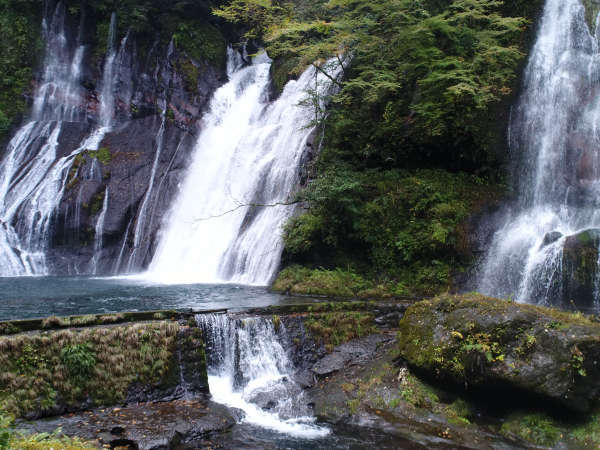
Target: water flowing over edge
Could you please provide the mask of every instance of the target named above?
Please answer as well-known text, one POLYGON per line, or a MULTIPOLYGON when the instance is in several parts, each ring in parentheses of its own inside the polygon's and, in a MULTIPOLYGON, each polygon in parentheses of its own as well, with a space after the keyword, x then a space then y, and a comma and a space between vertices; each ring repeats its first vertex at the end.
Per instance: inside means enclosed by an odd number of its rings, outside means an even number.
POLYGON ((224 315, 198 315, 196 319, 204 334, 209 357, 208 366, 209 385, 213 400, 244 412, 244 416, 241 421, 299 438, 314 439, 330 434, 327 428, 315 424, 315 419, 311 415, 304 392, 293 380, 293 366, 280 340, 285 337, 285 327, 280 322, 276 330, 272 321, 264 318, 232 319, 224 315), (266 403, 266 409, 259 407, 258 402, 266 403))

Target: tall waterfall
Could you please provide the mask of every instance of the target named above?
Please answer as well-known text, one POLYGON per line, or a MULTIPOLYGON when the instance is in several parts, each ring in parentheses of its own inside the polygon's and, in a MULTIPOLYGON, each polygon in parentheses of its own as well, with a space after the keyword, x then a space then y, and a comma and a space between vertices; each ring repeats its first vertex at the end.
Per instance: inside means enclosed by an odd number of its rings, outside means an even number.
POLYGON ((100 125, 87 134, 71 152, 60 143, 62 134, 66 132, 67 125, 79 121, 81 129, 87 129, 85 105, 80 79, 86 47, 79 42, 70 45, 65 26, 66 12, 65 4, 59 2, 54 12, 43 20, 43 32, 46 42, 46 49, 43 75, 35 94, 31 120, 19 129, 7 146, 5 156, 0 165, 0 276, 45 275, 49 272, 46 256, 56 211, 62 199, 72 165, 76 156, 86 150, 96 150, 111 125, 113 98, 113 85, 115 54, 114 45, 116 20, 113 14, 108 45, 110 50, 105 63, 102 97, 100 107, 102 118, 100 125))
POLYGON ((280 322, 276 330, 272 321, 264 318, 232 319, 224 315, 198 315, 197 320, 204 333, 209 357, 208 364, 208 376, 210 390, 214 401, 242 410, 244 414, 243 421, 276 431, 303 438, 315 438, 327 435, 329 431, 325 428, 315 425, 303 389, 292 380, 293 367, 281 342, 281 336, 285 336, 285 328, 280 322))
POLYGON ((265 54, 255 57, 251 65, 243 65, 239 55, 230 48, 228 70, 230 80, 215 93, 209 111, 203 120, 202 131, 197 142, 192 162, 177 199, 164 226, 158 247, 147 274, 152 280, 170 283, 187 282, 234 282, 263 285, 269 282, 277 268, 282 250, 281 227, 294 211, 294 206, 286 205, 298 181, 299 163, 313 130, 309 127, 312 117, 311 110, 298 106, 309 88, 316 83, 322 94, 330 85, 310 68, 298 80, 289 82, 278 100, 268 102, 270 61, 265 54))
MULTIPOLYGON (((479 279, 479 289, 485 293, 503 297, 512 296, 518 300, 539 303, 556 303, 566 295, 563 290, 571 278, 564 263, 565 248, 577 239, 597 238, 600 225, 600 57, 597 27, 591 31, 586 20, 586 11, 581 0, 546 0, 537 38, 526 69, 523 93, 512 114, 510 128, 510 148, 517 162, 515 172, 519 197, 518 204, 505 218, 505 222, 496 233, 483 265, 479 279)), ((597 289, 594 295, 597 303, 598 295, 597 289)))

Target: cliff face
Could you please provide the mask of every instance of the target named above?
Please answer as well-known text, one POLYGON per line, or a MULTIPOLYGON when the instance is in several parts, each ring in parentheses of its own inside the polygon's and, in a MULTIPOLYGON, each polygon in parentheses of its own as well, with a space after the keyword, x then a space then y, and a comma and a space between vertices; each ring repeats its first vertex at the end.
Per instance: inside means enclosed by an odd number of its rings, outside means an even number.
MULTIPOLYGON (((95 244, 101 238, 103 251, 97 255, 97 273, 135 270, 145 266, 148 262, 162 218, 168 211, 194 146, 202 115, 212 94, 226 79, 223 65, 193 59, 172 44, 165 47, 158 44, 143 62, 138 55, 135 42, 126 41, 124 49, 124 64, 118 68, 117 82, 119 87, 115 101, 115 124, 100 143, 98 152, 88 152, 77 157, 71 170, 64 198, 59 207, 50 253, 54 270, 60 273, 76 273, 82 262, 91 261, 97 251, 95 244), (104 227, 97 230, 98 219, 105 208, 104 227)), ((86 92, 86 109, 92 118, 99 115, 98 99, 100 95, 95 87, 86 92)), ((102 76, 101 67, 97 65, 86 82, 97 87, 102 76)), ((69 131, 78 134, 81 124, 72 124, 69 131)), ((68 152, 69 146, 63 146, 62 151, 68 152)))
MULTIPOLYGON (((10 1, 5 7, 31 22, 42 20, 41 35, 46 47, 33 81, 24 96, 30 109, 22 123, 34 120, 35 124, 29 134, 15 126, 12 131, 13 139, 5 146, 5 161, 21 148, 31 156, 19 159, 19 167, 11 177, 4 175, 11 187, 7 194, 26 199, 16 204, 17 213, 4 214, 4 222, 19 235, 22 244, 28 234, 39 240, 47 273, 76 274, 84 273, 101 274, 138 271, 149 262, 158 229, 176 191, 200 130, 202 116, 214 91, 226 81, 226 29, 213 22, 210 2, 200 6, 184 1, 171 6, 158 2, 122 2, 116 9, 104 3, 34 1, 26 3, 33 11, 36 5, 44 13, 18 12, 10 1), (46 157, 54 159, 44 181, 29 182, 29 163, 46 157), (54 145, 56 151, 50 156, 42 156, 47 145, 54 145), (45 210, 39 199, 57 203, 45 210), (56 184, 51 190, 41 186, 45 184, 56 184), (44 223, 38 230, 32 223, 44 223)), ((24 249, 8 240, 18 259, 24 260, 24 249)), ((33 58, 23 63, 31 73, 33 58)), ((37 251, 29 241, 28 250, 37 251)))

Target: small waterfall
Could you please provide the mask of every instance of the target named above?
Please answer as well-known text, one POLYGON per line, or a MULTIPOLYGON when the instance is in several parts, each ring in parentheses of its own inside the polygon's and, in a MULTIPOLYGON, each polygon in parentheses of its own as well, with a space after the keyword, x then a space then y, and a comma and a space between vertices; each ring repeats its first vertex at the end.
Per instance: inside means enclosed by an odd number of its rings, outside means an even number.
POLYGON ((277 269, 282 249, 281 227, 294 211, 294 207, 288 203, 298 180, 299 164, 313 130, 309 126, 313 117, 311 110, 299 106, 309 88, 314 87, 315 78, 319 89, 323 95, 332 86, 311 67, 296 81, 289 81, 279 99, 273 102, 268 101, 270 61, 265 53, 255 57, 250 65, 244 65, 241 56, 230 48, 228 52, 229 82, 216 91, 211 102, 209 113, 203 119, 202 131, 197 141, 192 162, 179 193, 161 233, 158 247, 146 276, 152 280, 169 283, 204 282, 231 282, 262 285, 268 284, 277 269))
POLYGON ((264 318, 232 319, 224 315, 198 315, 196 319, 204 334, 207 347, 209 387, 214 401, 242 410, 244 414, 242 421, 280 432, 303 438, 318 438, 328 434, 330 430, 316 425, 302 389, 292 380, 293 368, 279 337, 285 335, 285 328, 280 322, 276 330, 272 321, 264 318))
POLYGON ((106 213, 108 208, 109 191, 107 187, 104 193, 103 205, 98 217, 95 229, 94 255, 92 260, 92 264, 91 273, 96 275, 98 270, 98 262, 100 258, 102 249, 104 224, 106 213))
POLYGON ((83 92, 80 85, 80 79, 82 72, 82 63, 85 52, 85 46, 78 44, 75 51, 71 52, 65 27, 66 9, 64 3, 59 2, 51 17, 45 17, 43 21, 43 35, 46 41, 46 51, 42 78, 34 99, 32 118, 37 121, 45 120, 49 121, 54 120, 77 121, 82 120, 85 116, 83 97, 83 92))
POLYGON ((115 48, 117 29, 117 16, 115 11, 111 16, 107 46, 107 54, 104 66, 102 87, 101 91, 100 122, 103 126, 110 127, 114 114, 114 104, 115 78, 114 74, 115 68, 115 59, 117 55, 117 49, 115 48))
MULTIPOLYGON (((597 25, 591 31, 586 20, 586 10, 581 0, 546 0, 536 41, 525 72, 524 89, 519 102, 512 112, 509 134, 511 152, 515 161, 515 176, 519 197, 517 206, 507 214, 483 262, 479 278, 479 290, 487 294, 536 303, 553 304, 571 300, 564 297, 564 280, 571 277, 563 263, 565 244, 579 236, 582 231, 600 228, 600 80, 600 56, 597 25)), ((598 303, 597 296, 586 303, 598 303)))

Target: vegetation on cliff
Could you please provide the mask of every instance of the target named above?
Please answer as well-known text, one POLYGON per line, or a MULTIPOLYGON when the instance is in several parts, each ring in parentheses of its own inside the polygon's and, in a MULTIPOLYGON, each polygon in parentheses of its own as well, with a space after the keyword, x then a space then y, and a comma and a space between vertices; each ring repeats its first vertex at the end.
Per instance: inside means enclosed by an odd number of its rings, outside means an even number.
POLYGON ((510 0, 376 0, 348 0, 277 2, 257 0, 232 0, 216 12, 220 16, 246 27, 248 37, 263 39, 267 51, 274 60, 273 75, 277 88, 312 64, 328 76, 341 69, 344 78, 332 80, 338 90, 329 100, 329 110, 315 114, 315 120, 325 127, 322 151, 312 171, 315 178, 300 196, 306 203, 309 213, 293 220, 286 228, 286 259, 309 267, 344 268, 373 280, 402 285, 405 291, 419 294, 439 292, 450 287, 453 272, 462 270, 472 262, 468 240, 467 219, 483 205, 494 200, 502 190, 502 165, 506 157, 505 135, 508 107, 518 83, 519 71, 529 44, 529 30, 541 3, 510 0))
POLYGON ((0 28, 2 32, 2 43, 0 47, 0 144, 7 139, 12 126, 19 116, 25 112, 27 106, 26 95, 30 92, 33 73, 33 68, 37 59, 41 55, 42 43, 40 37, 40 25, 41 21, 40 2, 33 0, 0 0, 0 28))

